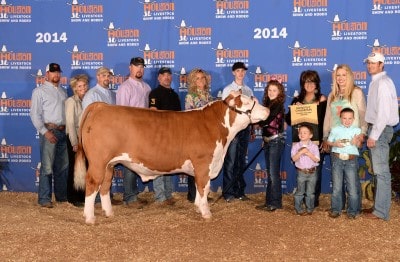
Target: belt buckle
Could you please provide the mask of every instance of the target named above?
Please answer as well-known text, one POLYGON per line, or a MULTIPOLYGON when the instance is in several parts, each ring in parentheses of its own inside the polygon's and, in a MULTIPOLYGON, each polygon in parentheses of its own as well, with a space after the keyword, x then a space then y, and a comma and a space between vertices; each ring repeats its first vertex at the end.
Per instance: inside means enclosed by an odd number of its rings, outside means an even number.
POLYGON ((315 170, 314 167, 312 168, 307 168, 306 171, 308 174, 312 174, 315 170))
POLYGON ((339 159, 344 160, 349 160, 350 157, 349 154, 345 153, 339 153, 339 159))
POLYGON ((279 134, 275 134, 277 135, 273 135, 269 137, 265 137, 265 135, 263 138, 264 142, 269 143, 270 141, 275 139, 279 137, 279 134))

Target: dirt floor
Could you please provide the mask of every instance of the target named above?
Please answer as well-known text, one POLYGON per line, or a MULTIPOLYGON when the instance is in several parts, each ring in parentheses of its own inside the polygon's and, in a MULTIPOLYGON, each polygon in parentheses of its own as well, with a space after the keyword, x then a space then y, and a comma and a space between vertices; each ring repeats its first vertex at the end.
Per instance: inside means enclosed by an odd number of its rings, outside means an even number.
MULTIPOLYGON (((140 197, 150 202, 142 211, 122 206, 114 206, 115 216, 111 218, 105 218, 100 209, 96 209, 97 225, 86 225, 82 216, 83 210, 68 203, 58 204, 52 209, 41 208, 37 204, 37 195, 33 193, 0 192, 0 261, 306 261, 400 261, 400 207, 396 201, 392 202, 391 221, 369 220, 361 216, 354 220, 348 219, 345 214, 336 219, 329 218, 326 211, 329 207, 330 195, 322 195, 321 203, 312 216, 295 216, 292 195, 284 195, 284 208, 271 213, 257 210, 253 207, 263 202, 264 194, 249 195, 251 201, 226 203, 222 198, 217 201, 219 194, 211 192, 211 210, 214 217, 210 220, 202 219, 192 204, 187 201, 185 193, 175 193, 174 197, 178 200, 174 207, 165 207, 153 203, 153 192, 140 193, 140 197)), ((364 206, 369 207, 372 203, 364 199, 364 206)))

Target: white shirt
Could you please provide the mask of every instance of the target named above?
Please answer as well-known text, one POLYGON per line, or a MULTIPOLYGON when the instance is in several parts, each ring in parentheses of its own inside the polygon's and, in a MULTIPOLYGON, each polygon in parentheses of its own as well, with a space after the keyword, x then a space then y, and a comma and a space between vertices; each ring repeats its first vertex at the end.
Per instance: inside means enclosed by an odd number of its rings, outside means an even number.
POLYGON ((229 95, 231 91, 239 91, 241 90, 243 95, 245 95, 249 97, 254 97, 253 92, 247 85, 243 84, 242 86, 238 85, 234 80, 232 83, 228 85, 223 89, 222 96, 222 100, 223 100, 229 95))
POLYGON ((367 106, 365 118, 366 122, 367 122, 373 125, 372 129, 369 135, 370 138, 377 140, 387 125, 391 126, 395 126, 399 121, 399 111, 396 90, 395 86, 393 82, 389 76, 388 77, 385 71, 384 71, 379 73, 372 76, 372 80, 369 86, 367 101, 367 106))

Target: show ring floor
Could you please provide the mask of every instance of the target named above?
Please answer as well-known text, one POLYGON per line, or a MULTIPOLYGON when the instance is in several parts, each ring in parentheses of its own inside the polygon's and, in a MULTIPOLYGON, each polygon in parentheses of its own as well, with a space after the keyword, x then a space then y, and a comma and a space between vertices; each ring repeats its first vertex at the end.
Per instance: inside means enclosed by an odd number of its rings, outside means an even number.
MULTIPOLYGON (((162 206, 153 204, 153 192, 140 193, 140 197, 150 202, 141 210, 118 206, 114 206, 115 217, 106 218, 99 209, 95 209, 96 225, 92 226, 84 224, 83 210, 68 203, 57 204, 51 209, 38 207, 36 193, 0 192, 0 256, 2 261, 306 261, 400 261, 400 206, 393 200, 390 221, 372 220, 361 216, 353 220, 347 218, 346 213, 336 219, 329 218, 327 210, 330 205, 330 195, 322 195, 320 205, 311 216, 295 216, 292 195, 284 195, 284 208, 274 212, 256 211, 255 206, 264 202, 264 194, 248 195, 251 201, 235 201, 227 204, 222 198, 214 203, 219 196, 218 192, 209 194, 213 199, 210 203, 213 216, 212 220, 204 220, 195 210, 195 206, 186 200, 186 193, 174 193, 177 203, 173 206, 162 206)), ((371 207, 372 202, 363 199, 363 208, 371 207)))

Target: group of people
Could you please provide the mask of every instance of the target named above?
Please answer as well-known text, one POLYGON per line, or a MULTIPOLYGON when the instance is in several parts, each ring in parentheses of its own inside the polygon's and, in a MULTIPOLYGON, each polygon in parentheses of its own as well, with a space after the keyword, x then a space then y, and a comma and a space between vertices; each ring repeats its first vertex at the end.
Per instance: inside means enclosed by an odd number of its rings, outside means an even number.
MULTIPOLYGON (((349 66, 344 64, 337 66, 332 75, 333 81, 331 93, 326 97, 321 94, 319 74, 313 70, 303 71, 300 77, 300 94, 292 100, 291 105, 317 104, 318 131, 314 129, 308 122, 292 126, 292 130, 297 132, 299 142, 293 143, 291 150, 291 157, 297 171, 297 187, 294 196, 295 213, 299 215, 311 215, 319 203, 319 197, 321 190, 322 162, 325 156, 330 154, 332 169, 332 182, 331 207, 329 213, 330 218, 338 218, 345 209, 348 218, 354 219, 363 212, 365 218, 388 220, 391 202, 391 176, 389 168, 389 146, 393 133, 393 128, 399 121, 397 95, 394 83, 384 70, 384 57, 381 53, 372 52, 364 61, 372 80, 369 86, 367 102, 361 88, 357 87, 354 82, 353 73, 349 66), (361 187, 358 171, 358 157, 365 140, 370 154, 373 172, 376 177, 376 190, 373 208, 362 209, 362 198, 361 187), (319 139, 311 139, 317 135, 319 139)), ((263 129, 264 149, 268 181, 265 204, 255 208, 271 212, 282 207, 282 197, 280 181, 280 158, 283 149, 282 132, 284 122, 282 118, 284 94, 279 84, 272 80, 268 84, 265 90, 263 104, 271 109, 271 113, 268 119, 259 123, 263 129)), ((290 110, 285 116, 286 124, 291 125, 290 110)))
MULTIPOLYGON (((396 89, 393 82, 384 70, 384 55, 373 52, 365 60, 368 72, 373 77, 369 87, 367 103, 362 90, 354 84, 353 73, 348 65, 340 65, 334 70, 332 90, 328 97, 321 94, 320 79, 318 73, 313 70, 305 70, 300 77, 300 94, 292 100, 291 105, 317 104, 318 130, 306 123, 291 126, 298 134, 299 142, 293 143, 291 156, 297 171, 297 188, 294 196, 295 210, 298 215, 311 215, 318 204, 321 191, 322 163, 325 156, 330 152, 332 167, 332 185, 333 189, 329 217, 338 218, 346 207, 348 218, 354 218, 361 213, 361 187, 358 175, 358 157, 360 149, 365 140, 370 151, 374 174, 377 178, 375 203, 366 217, 388 220, 391 196, 390 175, 388 159, 390 141, 393 134, 393 128, 399 121, 396 89), (313 136, 318 136, 317 143, 313 141, 313 136)), ((40 143, 41 167, 39 180, 38 203, 44 207, 52 207, 52 183, 54 179, 54 192, 56 202, 69 201, 78 205, 82 203, 84 198, 83 193, 74 191, 73 184, 74 153, 78 146, 78 132, 80 115, 91 103, 99 101, 110 104, 164 110, 181 111, 181 104, 178 94, 171 88, 172 78, 171 68, 161 67, 158 72, 158 85, 153 91, 143 78, 146 65, 142 57, 135 57, 130 60, 129 71, 129 78, 121 84, 116 93, 109 89, 111 71, 103 66, 96 71, 97 85, 88 91, 89 78, 85 75, 78 75, 71 78, 70 84, 74 94, 68 98, 66 92, 60 85, 61 67, 55 63, 49 64, 46 69, 46 81, 32 92, 31 120, 39 133, 40 143)), ((286 124, 291 125, 290 112, 285 114, 285 89, 280 81, 273 79, 267 83, 261 103, 270 109, 270 114, 267 119, 254 125, 250 125, 237 134, 229 146, 223 163, 223 188, 222 195, 228 204, 236 199, 243 201, 250 200, 245 194, 246 183, 243 176, 246 164, 247 144, 254 138, 254 128, 261 128, 267 176, 265 203, 255 207, 260 210, 271 212, 282 208, 281 167, 281 158, 285 144, 284 132, 286 124)), ((196 67, 188 75, 188 91, 184 103, 185 110, 195 109, 205 105, 213 100, 210 91, 210 75, 202 69, 196 67)), ((139 191, 137 183, 138 175, 127 168, 123 167, 124 183, 123 202, 114 199, 113 204, 123 204, 136 208, 142 208, 147 202, 138 198, 139 191)), ((232 67, 233 81, 222 90, 222 100, 232 92, 254 97, 253 91, 244 83, 247 67, 243 62, 235 62, 232 67)), ((156 178, 153 183, 155 201, 168 205, 174 205, 172 176, 167 175, 156 178)), ((188 176, 188 200, 194 203, 196 196, 195 177, 188 176)))

